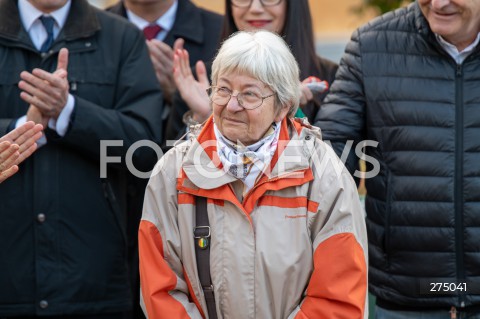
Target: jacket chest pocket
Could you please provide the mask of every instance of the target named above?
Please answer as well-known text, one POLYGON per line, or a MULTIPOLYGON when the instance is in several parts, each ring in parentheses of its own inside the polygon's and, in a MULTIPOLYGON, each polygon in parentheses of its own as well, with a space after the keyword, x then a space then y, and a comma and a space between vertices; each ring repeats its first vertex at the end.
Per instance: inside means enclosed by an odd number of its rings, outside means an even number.
POLYGON ((111 108, 115 104, 116 84, 116 73, 113 68, 102 67, 100 66, 93 68, 69 68, 69 73, 68 77, 70 88, 70 93, 73 95, 86 98, 92 103, 111 108))

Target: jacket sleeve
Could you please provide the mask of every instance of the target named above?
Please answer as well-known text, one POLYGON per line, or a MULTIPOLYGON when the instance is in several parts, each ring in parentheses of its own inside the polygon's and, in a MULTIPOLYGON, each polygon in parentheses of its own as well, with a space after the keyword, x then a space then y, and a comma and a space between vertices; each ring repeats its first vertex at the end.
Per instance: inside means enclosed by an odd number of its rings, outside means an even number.
POLYGON ((357 143, 363 139, 364 131, 365 105, 366 101, 364 92, 359 31, 355 31, 352 36, 351 40, 347 45, 334 81, 329 92, 315 118, 314 125, 321 128, 323 139, 330 142, 336 153, 341 159, 347 141, 352 140, 353 146, 345 160, 345 164, 352 175, 358 167, 358 159, 355 155, 354 149, 357 143))
POLYGON ((303 299, 298 307, 290 314, 289 319, 339 319, 343 318, 356 319, 368 318, 367 301, 367 238, 364 217, 355 184, 348 172, 329 146, 325 146, 326 151, 318 165, 313 166, 315 177, 312 187, 311 197, 320 204, 317 211, 312 218, 310 225, 313 248, 313 271, 303 299))
MULTIPOLYGON (((75 107, 67 134, 61 138, 49 138, 49 142, 59 143, 75 149, 94 160, 99 161, 101 153, 101 140, 114 140, 122 142, 123 147, 108 147, 108 156, 119 156, 124 157, 129 147, 134 143, 141 140, 148 140, 161 144, 162 131, 163 96, 155 76, 143 35, 133 26, 122 26, 123 38, 112 41, 117 47, 100 47, 96 50, 114 51, 117 57, 115 79, 111 84, 98 85, 98 90, 94 88, 89 93, 92 99, 85 95, 79 96, 72 93, 75 99, 75 107), (105 105, 97 104, 91 100, 99 100, 98 95, 107 92, 113 92, 111 101, 104 100, 105 105), (109 89, 108 85, 113 85, 109 89)), ((147 147, 142 147, 134 155, 135 164, 139 163, 141 167, 153 167, 157 159, 151 149, 147 147)))
MULTIPOLYGON (((144 311, 149 319, 203 318, 194 302, 189 302, 189 295, 188 282, 184 275, 181 256, 182 248, 179 227, 177 221, 178 207, 177 202, 176 179, 167 174, 166 170, 161 167, 167 162, 173 164, 174 160, 168 152, 159 162, 155 168, 146 190, 142 219, 139 230, 139 248, 141 293, 144 304, 144 311)), ((173 165, 167 164, 171 175, 173 165)))

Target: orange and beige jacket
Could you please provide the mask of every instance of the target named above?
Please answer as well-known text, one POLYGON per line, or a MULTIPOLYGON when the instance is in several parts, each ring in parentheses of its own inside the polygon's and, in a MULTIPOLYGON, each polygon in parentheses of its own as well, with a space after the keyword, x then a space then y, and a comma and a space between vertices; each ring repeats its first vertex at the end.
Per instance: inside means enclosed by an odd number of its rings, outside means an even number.
POLYGON ((198 278, 193 231, 195 224, 195 196, 206 197, 208 215, 211 229, 210 264, 218 319, 274 319, 278 318, 323 319, 359 319, 368 317, 366 306, 367 284, 367 244, 364 217, 354 181, 330 147, 321 141, 319 130, 285 119, 282 123, 279 145, 268 170, 239 203, 230 184, 235 178, 224 173, 215 152, 216 144, 211 117, 196 139, 178 145, 167 153, 158 163, 148 184, 139 235, 141 290, 145 311, 149 319, 208 318, 206 303, 198 278))

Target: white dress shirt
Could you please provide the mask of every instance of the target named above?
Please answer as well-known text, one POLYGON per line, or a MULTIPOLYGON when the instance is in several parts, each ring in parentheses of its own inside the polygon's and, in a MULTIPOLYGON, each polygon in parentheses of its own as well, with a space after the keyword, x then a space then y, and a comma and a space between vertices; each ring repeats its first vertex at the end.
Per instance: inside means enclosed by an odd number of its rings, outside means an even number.
MULTIPOLYGON (((162 41, 163 41, 168 33, 172 28, 174 24, 178 6, 178 2, 174 1, 170 8, 158 19, 154 22, 158 25, 163 29, 157 34, 156 39, 162 41)), ((126 9, 128 20, 137 26, 141 31, 146 27, 151 24, 151 23, 142 18, 130 11, 130 10, 126 9)))
MULTIPOLYGON (((18 0, 18 5, 21 21, 25 29, 29 35, 35 47, 39 50, 47 38, 48 36, 46 31, 43 25, 39 19, 42 15, 50 16, 55 20, 54 27, 54 38, 56 38, 65 24, 71 5, 71 0, 68 0, 64 6, 59 9, 48 14, 46 14, 39 10, 26 0, 18 0)), ((67 131, 71 115, 75 106, 75 99, 70 93, 68 96, 67 102, 57 120, 51 118, 48 123, 49 128, 56 131, 59 136, 64 136, 67 131)), ((16 128, 26 122, 26 115, 18 119, 16 123, 16 128)), ((42 146, 48 142, 44 136, 37 142, 38 146, 42 146)))
POLYGON ((462 64, 465 59, 471 54, 479 42, 480 40, 480 33, 479 33, 476 38, 474 42, 461 51, 458 51, 457 47, 443 39, 440 35, 436 34, 435 35, 437 40, 444 50, 455 60, 458 65, 462 64))

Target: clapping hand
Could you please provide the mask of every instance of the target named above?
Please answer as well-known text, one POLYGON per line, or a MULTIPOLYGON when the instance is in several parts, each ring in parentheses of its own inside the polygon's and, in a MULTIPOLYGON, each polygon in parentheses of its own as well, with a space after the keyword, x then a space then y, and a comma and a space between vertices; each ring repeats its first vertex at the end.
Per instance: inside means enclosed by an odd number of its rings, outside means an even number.
POLYGON ((40 69, 35 69, 31 72, 24 71, 20 74, 21 80, 18 87, 22 90, 20 97, 30 105, 27 115, 27 120, 32 120, 45 126, 50 118, 57 119, 67 102, 69 91, 69 84, 67 78, 68 56, 68 49, 62 48, 59 53, 56 72, 50 73, 40 69))
POLYGON ((15 129, 6 135, 0 138, 0 183, 17 172, 18 170, 18 165, 35 151, 37 147, 36 142, 42 135, 41 131, 43 130, 42 125, 29 121, 15 129))
POLYGON ((175 51, 174 62, 174 77, 177 88, 182 98, 187 104, 193 113, 193 119, 200 123, 210 116, 211 112, 210 102, 206 91, 210 85, 208 79, 205 64, 201 61, 196 62, 196 71, 198 80, 195 79, 191 70, 188 51, 184 49, 175 51))
POLYGON ((183 49, 184 41, 181 37, 175 41, 173 49, 164 42, 154 39, 146 41, 151 60, 158 80, 165 98, 170 104, 172 102, 173 96, 176 90, 176 85, 173 76, 174 52, 183 49))

